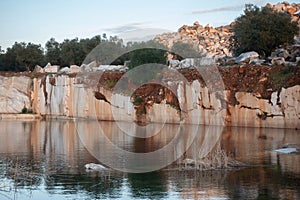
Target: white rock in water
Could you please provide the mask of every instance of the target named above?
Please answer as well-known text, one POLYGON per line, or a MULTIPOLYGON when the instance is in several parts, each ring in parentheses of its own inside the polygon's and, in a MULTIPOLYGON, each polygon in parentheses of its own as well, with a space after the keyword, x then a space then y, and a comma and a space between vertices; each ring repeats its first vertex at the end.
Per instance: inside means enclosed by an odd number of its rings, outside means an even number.
POLYGON ((291 153, 297 152, 297 149, 295 148, 283 148, 274 150, 273 151, 280 153, 288 154, 291 153))
POLYGON ((100 164, 90 163, 89 163, 85 165, 85 168, 89 170, 93 170, 97 171, 106 170, 107 168, 100 164))
POLYGON ((240 54, 236 60, 235 63, 245 62, 249 62, 248 63, 252 60, 257 59, 259 58, 259 54, 257 52, 253 51, 249 52, 248 52, 240 54))

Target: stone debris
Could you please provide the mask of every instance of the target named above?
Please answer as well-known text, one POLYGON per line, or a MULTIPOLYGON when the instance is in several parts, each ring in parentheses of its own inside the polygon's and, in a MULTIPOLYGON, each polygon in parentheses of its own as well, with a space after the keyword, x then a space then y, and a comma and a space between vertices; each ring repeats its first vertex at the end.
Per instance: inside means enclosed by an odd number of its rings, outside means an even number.
MULTIPOLYGON (((241 60, 240 56, 237 58, 233 58, 233 41, 234 41, 232 29, 234 25, 234 22, 229 25, 215 28, 209 25, 203 26, 196 22, 191 26, 185 25, 180 28, 177 32, 160 34, 155 37, 155 40, 165 45, 171 49, 174 43, 178 42, 189 43, 199 50, 204 57, 209 58, 213 58, 217 64, 224 65, 230 65, 236 63, 270 64, 279 64, 291 66, 297 65, 300 59, 300 39, 300 31, 298 36, 295 37, 295 44, 287 47, 281 47, 273 52, 273 53, 268 60, 260 60, 258 57, 249 59, 241 60)), ((268 3, 266 6, 277 12, 285 12, 291 16, 291 21, 296 21, 300 29, 300 4, 284 2, 273 5, 268 3)), ((176 67, 180 64, 176 61, 170 61, 168 66, 177 68, 176 67)))
POLYGON ((128 69, 128 67, 123 65, 101 65, 97 66, 97 63, 94 61, 89 64, 82 64, 80 67, 76 65, 71 65, 70 67, 66 67, 60 68, 60 66, 56 65, 51 65, 51 63, 48 63, 44 68, 40 67, 42 66, 36 65, 34 71, 36 73, 56 73, 60 74, 63 73, 68 74, 72 74, 82 72, 88 72, 105 71, 109 71, 126 72, 128 69))
POLYGON ((173 44, 179 41, 186 43, 190 43, 203 54, 207 57, 218 57, 231 56, 233 55, 231 51, 232 47, 233 35, 231 28, 233 27, 231 25, 214 28, 208 24, 204 27, 197 22, 195 22, 193 26, 184 25, 175 33, 166 33, 155 36, 155 40, 165 45, 169 48, 172 48, 173 44))
POLYGON ((121 65, 100 65, 97 69, 97 71, 115 71, 126 72, 128 69, 128 67, 121 65))

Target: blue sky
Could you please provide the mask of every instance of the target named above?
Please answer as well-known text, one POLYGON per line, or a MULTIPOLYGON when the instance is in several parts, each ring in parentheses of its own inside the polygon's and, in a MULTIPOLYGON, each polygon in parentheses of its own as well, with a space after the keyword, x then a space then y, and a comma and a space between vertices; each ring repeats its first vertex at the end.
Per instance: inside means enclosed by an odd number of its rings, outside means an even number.
POLYGON ((15 42, 32 42, 43 46, 52 36, 59 42, 66 38, 71 39, 76 37, 81 38, 86 38, 105 33, 109 35, 120 35, 126 37, 141 37, 147 33, 151 32, 155 33, 169 31, 177 31, 178 28, 185 24, 191 25, 196 21, 203 25, 210 24, 214 26, 227 25, 237 17, 242 14, 244 4, 251 3, 261 6, 269 2, 274 4, 280 1, 273 0, 266 1, 262 0, 217 0, 213 1, 191 0, 153 0, 149 1, 137 0, 54 0, 0 0, 0 23, 1 27, 0 36, 0 45, 4 50, 15 42), (133 36, 128 33, 134 32, 133 36))

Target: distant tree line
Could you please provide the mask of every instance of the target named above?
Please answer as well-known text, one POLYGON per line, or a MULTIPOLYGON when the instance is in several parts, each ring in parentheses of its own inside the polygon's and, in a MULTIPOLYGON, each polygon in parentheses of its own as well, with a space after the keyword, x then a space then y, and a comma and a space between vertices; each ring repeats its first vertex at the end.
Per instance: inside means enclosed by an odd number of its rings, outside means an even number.
POLYGON ((20 42, 21 43, 15 42, 11 47, 7 48, 5 54, 0 46, 0 71, 18 71, 33 70, 35 65, 39 65, 44 66, 49 62, 54 65, 66 66, 75 65, 81 65, 87 54, 98 45, 101 43, 108 43, 112 45, 117 45, 117 43, 121 43, 123 42, 116 37, 105 38, 107 37, 104 33, 103 36, 98 35, 91 38, 85 39, 80 39, 76 38, 71 40, 67 39, 60 43, 53 38, 46 42, 45 49, 39 44, 20 42))
POLYGON ((17 72, 22 71, 33 71, 36 65, 44 66, 48 63, 54 65, 65 66, 87 64, 93 61, 96 61, 98 65, 105 64, 124 65, 125 62, 128 62, 128 67, 131 68, 148 63, 155 63, 166 64, 166 52, 171 51, 178 51, 178 48, 185 51, 187 54, 192 52, 192 55, 200 55, 200 53, 193 48, 192 45, 179 42, 175 43, 174 48, 169 50, 167 47, 153 40, 145 42, 130 42, 124 45, 122 39, 120 39, 116 36, 110 36, 108 39, 105 33, 101 36, 99 35, 91 38, 83 39, 66 39, 60 43, 53 38, 47 41, 44 48, 39 44, 20 42, 21 43, 15 42, 11 47, 7 48, 5 54, 0 46, 0 71, 13 71, 17 72))

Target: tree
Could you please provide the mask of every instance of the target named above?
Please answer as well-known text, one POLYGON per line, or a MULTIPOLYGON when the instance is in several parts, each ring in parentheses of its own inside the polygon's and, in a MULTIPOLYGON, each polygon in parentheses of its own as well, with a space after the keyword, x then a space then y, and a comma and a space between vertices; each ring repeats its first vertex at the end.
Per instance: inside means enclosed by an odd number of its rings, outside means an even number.
POLYGON ((294 35, 296 35, 298 31, 297 23, 291 21, 289 14, 276 12, 267 7, 264 7, 260 9, 258 7, 248 3, 245 7, 244 14, 236 19, 234 27, 233 27, 235 42, 234 41, 236 55, 248 51, 256 51, 261 55, 265 57, 269 56, 274 49, 280 45, 287 43, 292 43, 294 40, 294 35))
POLYGON ((61 54, 60 44, 53 38, 52 38, 48 41, 47 41, 45 46, 46 48, 46 54, 45 56, 46 62, 50 62, 51 64, 60 65, 61 63, 61 58, 60 54, 61 54))
POLYGON ((125 48, 122 40, 117 38, 118 37, 110 37, 110 39, 107 39, 105 34, 103 34, 103 38, 99 44, 89 52, 84 61, 84 64, 87 64, 93 61, 96 61, 97 65, 102 65, 119 64, 123 64, 124 62, 122 59, 122 55, 124 54, 125 50, 125 48))
POLYGON ((37 45, 32 43, 28 43, 26 46, 26 43, 22 43, 20 44, 24 45, 22 50, 21 48, 21 52, 17 52, 17 58, 16 58, 19 65, 20 66, 25 66, 27 72, 28 71, 33 70, 36 64, 37 65, 43 65, 44 63, 44 53, 42 48, 41 45, 37 45))
POLYGON ((79 43, 78 38, 74 38, 76 39, 68 40, 69 39, 64 40, 62 44, 61 45, 61 65, 63 66, 68 65, 66 66, 75 65, 81 65, 86 55, 85 54, 79 43))
POLYGON ((139 42, 134 43, 130 46, 130 50, 129 55, 130 61, 129 68, 133 68, 140 65, 150 63, 166 64, 166 57, 167 47, 153 40, 149 40, 151 41, 137 43, 139 42))
POLYGON ((26 44, 25 42, 18 43, 16 41, 15 43, 11 48, 7 48, 7 52, 3 55, 2 62, 5 69, 3 70, 12 71, 21 71, 28 70, 26 71, 32 70, 34 66, 38 64, 41 65, 44 63, 44 57, 43 50, 41 46, 42 45, 38 45, 31 43, 26 44))
POLYGON ((171 49, 171 53, 177 55, 175 56, 179 57, 179 60, 181 60, 185 58, 197 58, 201 57, 201 53, 195 49, 192 45, 193 44, 188 43, 184 43, 180 41, 174 43, 171 49))

